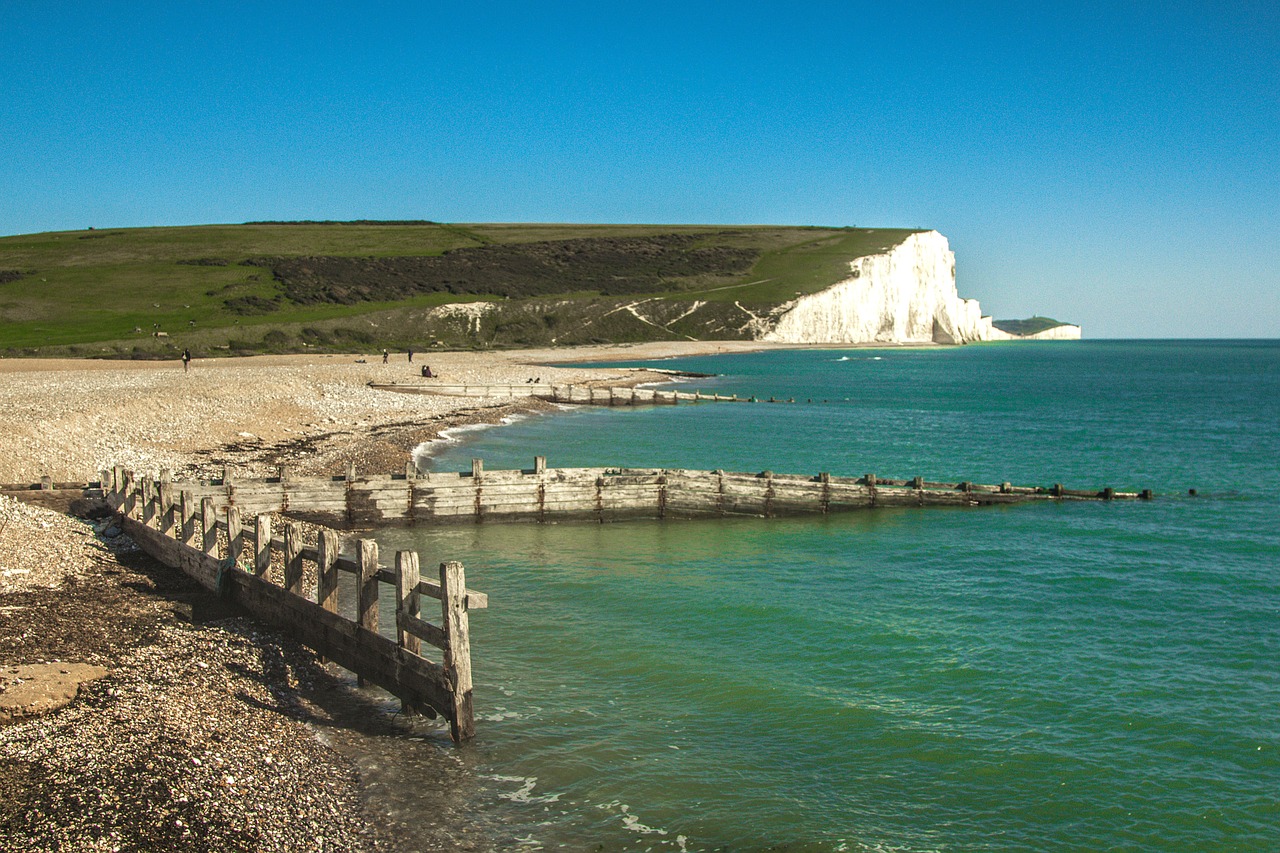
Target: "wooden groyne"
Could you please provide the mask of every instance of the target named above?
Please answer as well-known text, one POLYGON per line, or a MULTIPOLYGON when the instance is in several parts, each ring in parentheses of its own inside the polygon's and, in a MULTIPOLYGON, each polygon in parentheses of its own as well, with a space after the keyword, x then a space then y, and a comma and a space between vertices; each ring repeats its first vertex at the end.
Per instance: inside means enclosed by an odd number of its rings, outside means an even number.
MULTIPOLYGON (((632 387, 604 387, 576 384, 559 385, 523 384, 453 384, 443 383, 421 384, 383 384, 369 383, 370 388, 401 393, 502 399, 533 398, 561 404, 611 406, 674 405, 683 403, 742 402, 765 402, 755 397, 740 398, 736 395, 705 394, 697 390, 690 392, 632 387)), ((767 402, 784 402, 779 399, 769 399, 767 402)), ((785 402, 794 402, 790 397, 785 402)))
POLYGON ((375 541, 360 538, 352 555, 340 555, 336 532, 322 529, 314 546, 304 544, 300 525, 287 521, 280 537, 272 536, 271 517, 263 513, 248 519, 239 505, 215 500, 174 483, 159 481, 118 468, 103 473, 106 503, 118 512, 123 531, 152 557, 191 576, 205 588, 237 604, 263 622, 282 629, 313 650, 400 698, 406 710, 444 716, 456 743, 475 735, 468 611, 488 607, 486 595, 466 588, 464 566, 458 562, 441 563, 438 582, 421 578, 417 553, 397 551, 393 567, 381 566, 375 541), (379 633, 380 584, 390 584, 395 594, 394 640, 379 633), (354 620, 339 613, 339 572, 355 575, 357 589, 354 620), (422 618, 421 597, 440 600, 441 618, 438 626, 422 618), (305 563, 314 563, 317 581, 311 596, 303 587, 305 563), (422 656, 422 642, 441 650, 440 663, 422 656), (269 580, 274 554, 282 567, 282 584, 269 580))
MULTIPOLYGON (((870 473, 860 477, 729 472, 676 469, 589 468, 548 468, 544 457, 536 457, 530 470, 486 471, 481 460, 474 460, 470 471, 420 473, 411 462, 402 474, 360 475, 350 468, 346 475, 323 478, 294 478, 283 468, 277 477, 241 479, 226 473, 222 479, 168 485, 169 490, 180 488, 200 500, 209 499, 219 512, 232 505, 247 513, 281 512, 335 527, 461 523, 578 520, 607 521, 674 518, 757 517, 832 513, 885 507, 978 506, 1038 501, 1094 501, 1151 499, 1151 491, 1125 492, 1109 488, 1084 490, 1053 486, 1028 486, 883 478, 870 473)), ((109 474, 112 491, 121 487, 119 469, 109 474)))

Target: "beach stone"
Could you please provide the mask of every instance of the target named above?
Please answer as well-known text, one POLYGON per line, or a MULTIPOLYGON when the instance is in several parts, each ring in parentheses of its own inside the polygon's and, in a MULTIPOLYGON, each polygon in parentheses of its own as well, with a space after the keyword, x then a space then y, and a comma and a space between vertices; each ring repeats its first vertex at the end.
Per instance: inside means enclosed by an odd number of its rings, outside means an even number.
POLYGON ((64 707, 76 698, 81 685, 101 678, 108 674, 107 668, 90 664, 61 662, 0 667, 0 725, 20 718, 40 715, 64 707))

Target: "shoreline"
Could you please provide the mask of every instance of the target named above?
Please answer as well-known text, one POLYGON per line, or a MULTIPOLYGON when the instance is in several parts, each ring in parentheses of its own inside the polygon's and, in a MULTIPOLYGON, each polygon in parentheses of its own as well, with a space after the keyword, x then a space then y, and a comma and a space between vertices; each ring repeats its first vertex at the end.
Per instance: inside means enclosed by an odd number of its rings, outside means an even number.
MULTIPOLYGON (((0 497, 0 666, 92 664, 108 674, 70 689, 73 700, 62 708, 0 724, 0 834, 34 850, 180 846, 201 838, 214 850, 491 850, 494 846, 469 819, 458 787, 466 788, 466 768, 434 724, 388 714, 385 700, 321 666, 312 652, 226 608, 184 576, 148 560, 106 520, 69 518, 0 497), (386 794, 380 767, 403 757, 429 769, 442 807, 433 819, 407 821, 379 798, 386 794)), ((111 463, 182 477, 219 476, 224 465, 243 475, 264 475, 283 463, 303 475, 338 473, 350 463, 375 474, 401 470, 419 446, 448 432, 561 408, 543 401, 406 395, 368 388, 369 381, 406 380, 427 363, 446 380, 513 385, 538 376, 547 381, 624 386, 672 380, 660 372, 539 364, 540 350, 491 353, 424 353, 410 364, 404 354, 385 365, 366 356, 276 356, 199 360, 185 374, 180 363, 55 359, 0 359, 0 483, 90 480, 111 463)), ((576 362, 658 357, 651 346, 575 347, 576 362)), ((715 342, 689 342, 667 356, 722 353, 715 342)))

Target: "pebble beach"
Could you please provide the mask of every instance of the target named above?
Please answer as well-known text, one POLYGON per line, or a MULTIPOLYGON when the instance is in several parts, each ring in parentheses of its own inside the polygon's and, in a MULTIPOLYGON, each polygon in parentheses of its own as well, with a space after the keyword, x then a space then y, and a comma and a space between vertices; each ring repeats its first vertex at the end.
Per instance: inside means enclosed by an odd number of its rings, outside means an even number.
MULTIPOLYGON (((384 821, 359 771, 359 748, 341 749, 363 737, 415 739, 411 723, 387 715, 385 701, 360 695, 307 649, 226 609, 187 578, 148 559, 106 519, 79 519, 0 496, 0 706, 0 850, 487 850, 464 826, 450 824, 447 807, 411 829, 384 821)), ((439 353, 375 355, 302 355, 196 360, 185 372, 181 363, 0 359, 0 484, 89 481, 115 463, 143 472, 172 471, 175 478, 219 474, 225 466, 244 476, 262 475, 283 464, 303 474, 402 470, 415 447, 458 425, 498 422, 514 413, 548 407, 537 400, 448 397, 375 390, 373 385, 420 384, 423 364, 444 382, 476 384, 567 383, 626 385, 663 378, 660 374, 584 368, 546 361, 658 358, 749 346, 689 342, 510 353, 439 353)), ((440 755, 441 772, 446 778, 451 758, 440 755)))

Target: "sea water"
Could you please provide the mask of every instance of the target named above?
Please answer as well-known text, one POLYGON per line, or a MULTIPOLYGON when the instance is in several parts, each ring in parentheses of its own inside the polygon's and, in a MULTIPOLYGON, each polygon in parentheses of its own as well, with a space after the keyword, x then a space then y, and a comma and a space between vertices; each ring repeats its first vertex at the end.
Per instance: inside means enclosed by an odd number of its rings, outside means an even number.
POLYGON ((797 350, 666 361, 660 366, 716 374, 680 388, 794 402, 576 409, 468 435, 430 458, 435 470, 468 470, 474 456, 489 470, 530 467, 535 453, 555 466, 675 467, 1046 485, 1155 491, 1154 502, 1042 503, 1000 507, 877 510, 808 518, 458 526, 382 532, 383 549, 416 548, 427 566, 448 558, 465 562, 469 586, 490 594, 490 608, 470 614, 479 737, 456 754, 470 780, 464 814, 498 849, 798 851, 1145 850, 1280 850, 1280 342, 1087 342, 927 349, 797 350))

